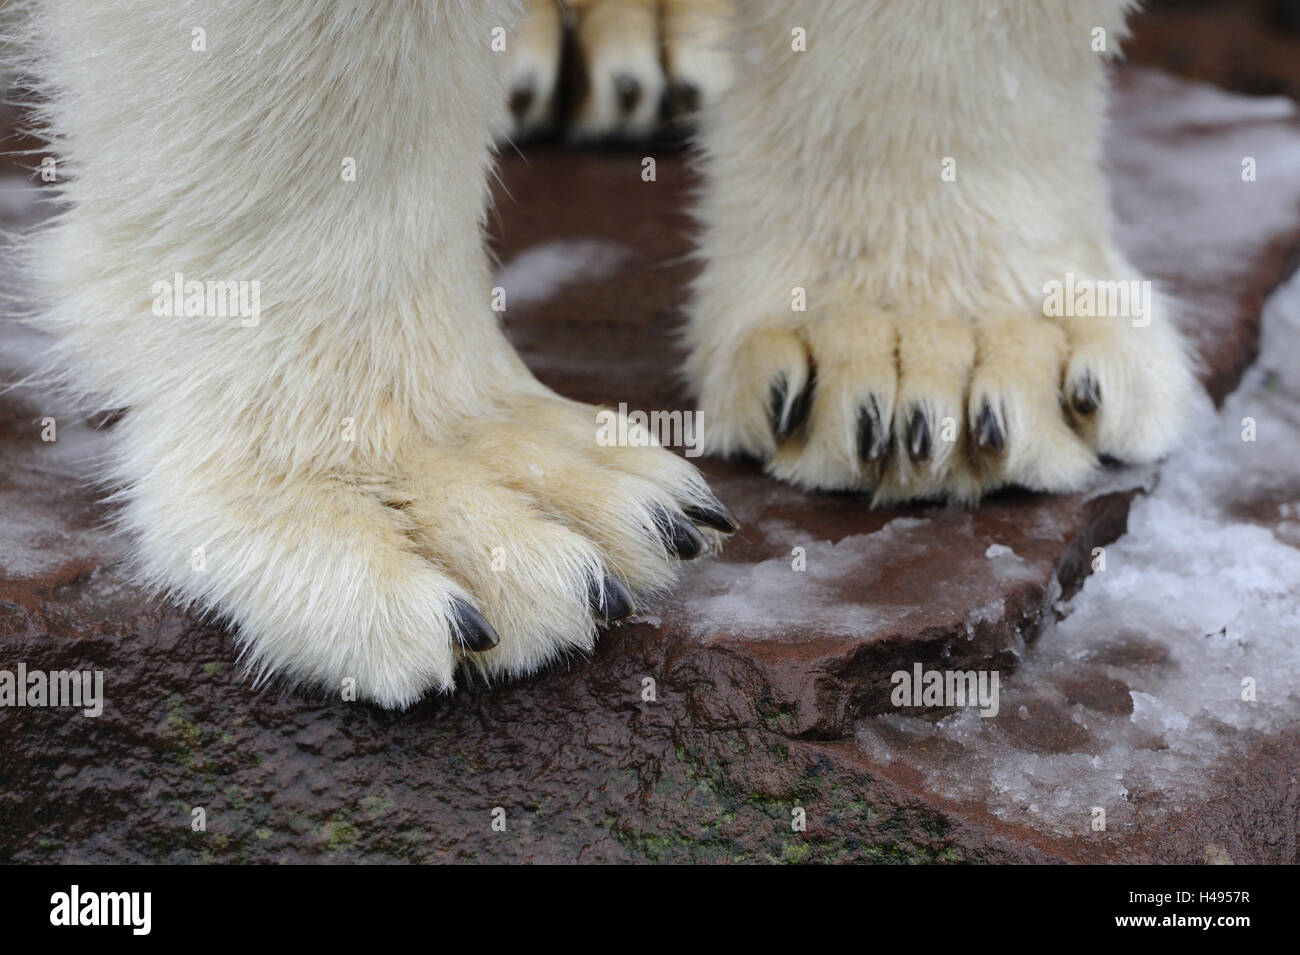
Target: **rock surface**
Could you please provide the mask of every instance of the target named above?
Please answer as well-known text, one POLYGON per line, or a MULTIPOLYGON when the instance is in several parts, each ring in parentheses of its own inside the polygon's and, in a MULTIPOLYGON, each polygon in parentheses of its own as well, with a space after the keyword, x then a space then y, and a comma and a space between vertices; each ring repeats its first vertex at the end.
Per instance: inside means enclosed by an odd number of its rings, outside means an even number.
MULTIPOLYGON (((890 673, 913 667, 999 670, 1009 684, 1058 600, 1082 586, 1094 549, 1122 535, 1133 496, 1156 479, 1152 473, 1112 469, 1087 493, 1065 498, 1006 493, 973 512, 932 506, 873 511, 854 495, 806 496, 761 477, 750 463, 702 462, 745 527, 721 558, 694 567, 674 597, 604 637, 593 655, 512 685, 428 699, 405 714, 251 686, 240 674, 230 635, 125 583, 117 544, 101 528, 107 512, 83 481, 105 437, 29 387, 0 398, 0 669, 103 669, 107 706, 97 719, 58 709, 0 709, 0 859, 19 861, 361 860, 598 861, 624 860, 787 861, 1296 860, 1295 766, 1300 762, 1300 729, 1241 735, 1238 758, 1217 767, 1201 805, 1176 811, 1159 803, 1120 830, 1059 830, 1007 819, 978 796, 941 795, 903 750, 885 757, 862 741, 874 714, 889 711, 890 673), (58 442, 39 440, 44 417, 59 420, 58 442), (806 809, 807 832, 791 831, 794 807, 806 809), (207 832, 191 830, 193 808, 205 809, 207 832), (492 828, 495 808, 504 810, 505 832, 492 828)), ((505 158, 493 229, 511 336, 542 380, 574 398, 647 410, 688 409, 671 376, 678 357, 671 336, 690 266, 687 203, 693 181, 679 155, 659 155, 657 182, 641 182, 639 153, 542 150, 505 158)), ((1240 100, 1139 70, 1120 72, 1109 156, 1124 246, 1179 302, 1178 313, 1204 363, 1203 382, 1220 403, 1256 354, 1261 304, 1295 265, 1300 244, 1300 126, 1289 102, 1240 100), (1258 181, 1242 181, 1242 158, 1255 159, 1258 181)), ((1062 704, 1046 699, 1019 722, 1000 721, 1023 747, 1051 754, 1086 745, 1062 704)), ((1134 705, 1124 683, 1090 667, 1064 683, 1067 702, 1114 715, 1134 705)), ((1117 638, 1108 651, 1126 659, 1160 652, 1137 636, 1117 638)), ((32 342, 11 335, 10 368, 28 367, 32 342)))

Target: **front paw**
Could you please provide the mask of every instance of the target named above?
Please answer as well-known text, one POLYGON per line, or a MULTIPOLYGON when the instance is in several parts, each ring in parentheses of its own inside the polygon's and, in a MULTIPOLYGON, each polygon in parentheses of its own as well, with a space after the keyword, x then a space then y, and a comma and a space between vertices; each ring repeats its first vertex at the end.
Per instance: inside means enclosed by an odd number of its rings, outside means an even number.
POLYGON ((809 489, 869 491, 877 504, 938 497, 971 504, 984 494, 1009 484, 1052 493, 1080 489, 1095 469, 1099 454, 1132 461, 1151 461, 1170 450, 1182 426, 1195 384, 1180 339, 1162 320, 1139 327, 1125 319, 1104 317, 1055 321, 1040 315, 1011 312, 968 320, 921 312, 900 313, 844 307, 811 319, 751 330, 729 354, 701 347, 689 365, 698 389, 706 446, 721 454, 745 453, 762 459, 770 474, 809 489))
MULTIPOLYGON (((526 675, 565 655, 590 652, 600 629, 632 613, 636 602, 670 585, 681 562, 701 556, 736 524, 691 464, 658 446, 606 447, 599 442, 596 409, 546 395, 527 395, 437 438, 408 436, 392 457, 271 475, 262 462, 244 460, 238 442, 202 461, 189 454, 163 454, 133 489, 125 521, 137 534, 144 564, 157 584, 235 622, 245 659, 254 671, 338 692, 351 684, 358 698, 404 708, 429 690, 450 691, 464 666, 491 678, 526 675)), ((123 422, 127 431, 146 435, 157 429, 143 420, 123 422)))

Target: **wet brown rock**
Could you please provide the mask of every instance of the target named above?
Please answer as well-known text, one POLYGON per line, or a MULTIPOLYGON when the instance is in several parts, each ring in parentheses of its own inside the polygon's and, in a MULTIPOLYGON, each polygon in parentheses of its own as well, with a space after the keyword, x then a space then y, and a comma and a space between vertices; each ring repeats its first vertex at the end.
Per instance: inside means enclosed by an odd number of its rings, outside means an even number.
POLYGON ((1123 714, 1132 713, 1133 707, 1130 688, 1121 681, 1093 674, 1063 681, 1062 688, 1067 701, 1073 704, 1077 703, 1095 711, 1106 713, 1123 714))

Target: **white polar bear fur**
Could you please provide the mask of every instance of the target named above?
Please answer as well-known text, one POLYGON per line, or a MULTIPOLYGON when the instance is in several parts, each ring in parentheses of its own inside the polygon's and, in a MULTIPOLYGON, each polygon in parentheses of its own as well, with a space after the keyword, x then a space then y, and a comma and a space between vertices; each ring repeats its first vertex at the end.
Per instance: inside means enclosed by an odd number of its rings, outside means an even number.
POLYGON ((594 409, 562 400, 534 381, 507 343, 494 314, 482 227, 488 202, 489 130, 504 71, 489 46, 494 28, 511 26, 514 4, 479 0, 268 2, 264 0, 38 0, 27 12, 25 66, 44 79, 45 124, 60 164, 65 212, 31 242, 27 259, 41 305, 33 321, 55 337, 54 360, 72 387, 101 406, 130 409, 114 430, 115 453, 108 471, 144 580, 233 621, 252 667, 337 692, 350 680, 361 698, 403 707, 431 688, 449 690, 463 662, 490 676, 526 674, 562 654, 590 651, 596 632, 589 591, 610 571, 644 594, 668 585, 675 564, 656 535, 659 509, 710 501, 695 469, 663 449, 597 447, 594 409), (192 280, 260 281, 262 318, 254 328, 234 318, 170 318, 153 315, 153 284, 179 273, 192 280), (500 634, 500 645, 484 654, 463 653, 448 621, 455 598, 476 606, 500 634), (206 32, 206 53, 191 49, 195 28, 206 32), (356 182, 343 180, 344 159, 356 160, 356 182))
MULTIPOLYGON (((503 65, 490 50, 493 29, 510 24, 514 4, 473 0, 284 2, 260 0, 30 0, 22 66, 40 77, 66 210, 26 250, 39 305, 32 320, 55 336, 54 359, 70 386, 104 407, 125 407, 108 472, 144 580, 233 622, 251 667, 335 691, 351 680, 362 698, 405 707, 429 689, 450 690, 464 664, 488 676, 520 675, 593 644, 592 586, 611 572, 641 595, 667 587, 677 563, 656 536, 666 509, 708 506, 712 496, 694 469, 662 448, 596 448, 593 409, 560 399, 535 381, 509 347, 490 309, 489 268, 483 245, 491 119, 501 115, 503 65), (235 319, 157 317, 153 286, 177 273, 201 281, 260 281, 262 320, 250 329, 235 319), (494 650, 467 654, 449 622, 455 600, 477 606, 501 637, 494 650), (191 49, 195 29, 205 30, 207 51, 191 49), (356 182, 343 179, 343 161, 355 160, 356 182)), ((862 344, 893 325, 861 316, 917 309, 954 314, 1036 311, 1045 273, 1107 274, 1128 269, 1110 245, 1098 141, 1104 99, 1101 66, 1042 19, 1049 6, 1081 29, 1095 22, 1119 33, 1122 3, 751 2, 732 94, 722 98, 705 134, 704 271, 694 293, 692 374, 715 449, 773 452, 730 383, 761 390, 773 359, 788 355, 790 320, 780 314, 794 284, 845 308, 797 331, 812 337, 841 328, 852 364, 823 368, 832 402, 879 372, 862 344), (960 198, 933 185, 941 156, 959 157, 960 198), (796 60, 783 50, 792 25, 808 28, 811 50, 796 60), (960 22, 997 8, 979 43, 960 22), (1001 70, 1023 71, 1017 100, 1006 100, 1001 70), (938 102, 952 108, 942 116, 917 108, 938 102)), ((1097 348, 1107 409, 1153 402, 1141 420, 1102 417, 1095 446, 1155 454, 1173 435, 1185 370, 1175 337, 1160 318, 1132 350, 1105 339, 1097 348)), ((1077 487, 1093 457, 1055 432, 1057 343, 1030 342, 1022 361, 991 363, 1022 427, 1015 475, 1046 487, 1077 487)), ((854 486, 862 475, 831 443, 771 464, 773 472, 809 486, 854 486)), ((1007 475, 953 477, 949 471, 894 475, 896 497, 938 490, 969 498, 1007 475)), ((909 386, 936 405, 951 401, 952 380, 913 375, 909 386)), ((944 326, 935 357, 959 356, 975 333, 944 326)))
POLYGON ((688 378, 699 393, 706 445, 714 452, 755 454, 780 476, 810 487, 877 488, 878 500, 936 492, 967 500, 1010 480, 1045 490, 1070 490, 1087 478, 1095 451, 1145 461, 1167 452, 1183 426, 1192 384, 1181 342, 1161 310, 1144 329, 1120 320, 1092 319, 1067 328, 1070 349, 1041 331, 1045 283, 1072 273, 1095 280, 1142 278, 1114 247, 1101 152, 1107 90, 1104 57, 1092 50, 1093 30, 1102 29, 1111 54, 1125 35, 1126 0, 742 0, 732 49, 737 79, 705 117, 700 260, 690 313, 688 378), (907 470, 906 454, 893 473, 866 475, 849 450, 851 419, 833 403, 878 376, 885 400, 910 394, 962 420, 962 378, 972 387, 999 388, 1019 430, 1001 470, 971 475, 937 453, 933 478, 907 470), (776 450, 761 398, 769 374, 787 366, 800 381, 805 350, 818 364, 824 398, 813 411, 814 432, 803 446, 776 450), (1013 380, 1046 359, 1068 365, 1090 359, 1102 377, 1103 411, 1081 427, 1086 443, 1050 419, 1057 413, 1047 379, 1017 390, 1013 380), (937 317, 944 349, 918 344, 919 366, 907 368, 908 335, 937 317), (984 361, 979 336, 991 321, 1012 321, 984 361), (959 352, 970 337, 972 357, 948 368, 931 360, 959 352), (806 289, 808 312, 791 311, 794 287, 806 289), (940 180, 945 157, 956 160, 956 182, 940 180), (794 29, 806 31, 806 53, 791 50, 794 29), (1022 349, 1011 342, 1022 329, 1034 340, 1022 349), (951 392, 943 395, 931 377, 946 381, 951 392))

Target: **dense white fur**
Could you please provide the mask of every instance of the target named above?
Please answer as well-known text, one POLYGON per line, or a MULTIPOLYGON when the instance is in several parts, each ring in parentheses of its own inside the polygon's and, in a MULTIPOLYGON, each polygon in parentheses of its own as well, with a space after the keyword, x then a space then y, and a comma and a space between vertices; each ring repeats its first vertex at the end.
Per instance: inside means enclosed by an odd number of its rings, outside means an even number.
POLYGON ((1123 317, 1049 321, 1043 311, 1044 284, 1072 273, 1090 280, 1141 279, 1112 243, 1110 207, 1101 169, 1101 136, 1106 104, 1105 58, 1092 50, 1094 28, 1105 29, 1109 53, 1116 50, 1124 31, 1126 0, 743 0, 731 44, 737 80, 705 116, 700 255, 704 263, 691 306, 689 378, 698 391, 707 445, 716 452, 759 455, 772 473, 807 487, 875 489, 879 501, 943 494, 966 501, 1009 481, 1048 491, 1076 489, 1091 471, 1095 451, 1145 461, 1167 452, 1180 430, 1193 384, 1181 342, 1162 311, 1140 329, 1123 317), (813 365, 818 383, 807 430, 777 447, 765 410, 773 376, 785 374, 793 397, 813 365), (939 442, 930 461, 914 465, 901 443, 915 407, 957 422, 954 442, 939 442), (876 463, 861 461, 855 447, 856 408, 875 395, 894 437, 888 455, 876 463), (1101 385, 1102 407, 1072 428, 1058 408, 1058 396, 1087 372, 1101 385), (969 431, 985 397, 1001 410, 1008 441, 1001 456, 974 450, 969 431), (807 312, 792 310, 793 288, 806 289, 807 312), (791 50, 794 29, 806 30, 806 53, 791 50), (940 179, 946 157, 956 160, 956 181, 940 179))
MULTIPOLYGON (((489 47, 494 28, 509 26, 512 4, 477 0, 225 0, 34 0, 25 32, 27 67, 41 76, 66 209, 28 248, 40 325, 55 336, 57 363, 77 391, 110 407, 125 407, 109 472, 146 581, 233 620, 252 666, 337 690, 351 677, 363 697, 400 707, 430 688, 449 689, 462 662, 489 674, 522 674, 595 640, 589 589, 610 571, 644 594, 667 585, 675 565, 658 535, 658 513, 711 500, 697 472, 663 449, 598 447, 593 409, 558 398, 534 380, 508 346, 489 308, 489 272, 482 244, 490 119, 501 114, 503 65, 489 47), (261 282, 261 322, 154 315, 154 285, 179 273, 193 280, 261 282), (498 648, 471 656, 457 646, 447 618, 457 598, 477 606, 502 636, 498 648), (205 30, 207 50, 192 50, 195 29, 205 30)), ((742 6, 733 52, 738 81, 711 118, 705 139, 704 270, 694 290, 690 367, 713 448, 760 454, 775 474, 812 487, 874 487, 880 500, 941 493, 968 500, 1009 479, 1048 489, 1076 488, 1092 466, 1094 449, 1138 459, 1162 453, 1174 437, 1191 384, 1180 343, 1163 316, 1141 330, 1119 321, 1053 322, 1042 317, 1042 283, 1063 274, 1133 277, 1109 239, 1109 210, 1099 166, 1105 79, 1087 30, 1122 30, 1121 1, 752 0, 742 6), (915 404, 962 421, 989 395, 1003 408, 1010 443, 1001 458, 979 457, 963 439, 915 468, 896 448, 874 473, 852 453, 853 410, 865 394, 879 395, 889 419, 915 404), (784 372, 796 392, 813 356, 819 383, 808 436, 776 449, 763 412, 772 375, 784 372), (1103 407, 1072 430, 1058 409, 1060 388, 1086 372, 1101 382, 1103 407), (808 30, 808 53, 790 52, 790 29, 808 30), (957 183, 939 181, 942 157, 958 159, 957 183), (791 287, 807 288, 809 311, 790 311, 791 287)))
POLYGON ((500 99, 503 70, 489 46, 494 27, 511 25, 513 4, 478 0, 341 0, 268 3, 263 0, 37 0, 27 25, 28 66, 44 77, 53 152, 60 158, 66 212, 31 243, 29 263, 42 306, 35 320, 56 338, 57 362, 78 390, 109 407, 130 408, 116 428, 112 480, 146 580, 235 621, 252 666, 338 691, 350 677, 362 697, 400 707, 430 688, 449 689, 462 659, 488 674, 526 674, 564 651, 590 649, 596 633, 589 589, 611 571, 642 593, 666 585, 675 565, 656 532, 656 509, 707 501, 708 489, 685 461, 657 448, 598 448, 594 409, 562 400, 536 382, 509 348, 493 314, 482 228, 487 202, 488 123, 500 99), (259 281, 263 315, 254 328, 234 319, 155 316, 153 285, 177 274, 196 280, 259 281), (468 656, 456 645, 447 619, 455 597, 475 605, 501 635, 499 647, 468 656), (206 51, 192 50, 196 28, 205 31, 206 51), (356 181, 345 181, 346 160, 355 160, 356 181))

